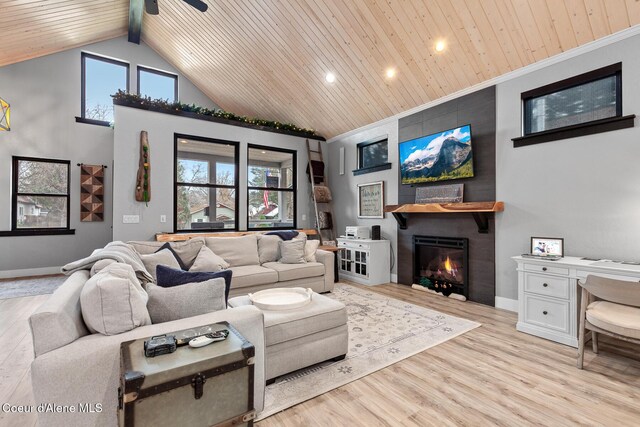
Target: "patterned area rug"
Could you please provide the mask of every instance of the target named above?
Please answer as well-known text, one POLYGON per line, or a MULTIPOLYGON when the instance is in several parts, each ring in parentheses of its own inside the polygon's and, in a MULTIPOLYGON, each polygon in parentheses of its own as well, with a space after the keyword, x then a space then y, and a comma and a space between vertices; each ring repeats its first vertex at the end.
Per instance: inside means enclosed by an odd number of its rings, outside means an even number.
POLYGON ((349 350, 346 358, 338 362, 328 362, 295 372, 280 378, 266 389, 264 411, 257 416, 259 420, 365 376, 480 326, 479 323, 452 316, 395 299, 370 291, 343 284, 336 284, 334 291, 326 295, 347 305, 349 336, 349 350))
POLYGON ((18 279, 6 281, 0 281, 0 299, 7 299, 31 296, 50 294, 54 292, 67 278, 66 276, 53 276, 51 277, 45 277, 25 279, 18 279))

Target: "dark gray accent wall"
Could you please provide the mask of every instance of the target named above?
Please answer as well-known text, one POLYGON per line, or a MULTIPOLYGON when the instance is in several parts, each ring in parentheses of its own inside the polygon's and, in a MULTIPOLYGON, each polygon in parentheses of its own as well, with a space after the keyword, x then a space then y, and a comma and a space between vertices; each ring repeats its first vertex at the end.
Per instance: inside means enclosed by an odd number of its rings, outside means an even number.
MULTIPOLYGON (((459 183, 464 183, 464 202, 496 200, 496 98, 495 85, 408 116, 399 120, 398 143, 469 124, 471 128, 471 136, 474 161, 474 177, 465 179, 428 184, 432 186, 459 183)), ((398 283, 411 285, 413 280, 412 235, 459 237, 469 238, 469 259, 470 267, 469 276, 470 300, 493 306, 495 302, 495 220, 491 216, 488 234, 479 234, 471 214, 410 214, 406 231, 398 228, 398 283)), ((415 187, 402 184, 398 177, 398 204, 415 203, 415 187)))

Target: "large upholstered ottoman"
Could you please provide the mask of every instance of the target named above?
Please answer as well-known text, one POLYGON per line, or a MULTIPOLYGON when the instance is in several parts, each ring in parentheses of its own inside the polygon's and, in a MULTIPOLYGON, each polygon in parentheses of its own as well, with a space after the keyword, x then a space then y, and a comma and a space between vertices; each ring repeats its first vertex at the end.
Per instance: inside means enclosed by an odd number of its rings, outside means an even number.
MULTIPOLYGON (((279 311, 263 310, 264 316, 264 332, 266 348, 265 355, 265 377, 268 383, 277 377, 330 359, 337 360, 343 359, 347 352, 348 342, 347 314, 345 305, 328 297, 314 293, 311 302, 303 307, 296 309, 279 311)), ((252 304, 248 296, 240 296, 228 300, 229 307, 236 307, 252 304)))

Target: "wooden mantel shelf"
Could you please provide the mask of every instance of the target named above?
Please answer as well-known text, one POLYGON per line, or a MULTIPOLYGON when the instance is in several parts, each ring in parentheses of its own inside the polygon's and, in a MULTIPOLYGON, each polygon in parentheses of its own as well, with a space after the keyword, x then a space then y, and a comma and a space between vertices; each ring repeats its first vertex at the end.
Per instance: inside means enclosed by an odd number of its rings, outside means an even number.
POLYGON ((384 211, 388 213, 392 213, 398 224, 401 229, 407 229, 407 214, 435 214, 458 213, 471 213, 478 226, 478 233, 488 233, 488 228, 489 224, 488 217, 489 213, 504 211, 504 202, 500 201, 489 201, 487 202, 444 203, 414 204, 390 205, 385 206, 384 211))

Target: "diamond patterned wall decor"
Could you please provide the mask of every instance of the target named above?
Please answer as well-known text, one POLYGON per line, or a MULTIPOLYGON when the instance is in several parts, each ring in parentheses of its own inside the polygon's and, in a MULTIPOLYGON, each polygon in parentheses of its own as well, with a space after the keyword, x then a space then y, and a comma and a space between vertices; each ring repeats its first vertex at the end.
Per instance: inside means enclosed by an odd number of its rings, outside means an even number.
POLYGON ((0 97, 0 131, 10 131, 10 105, 0 97))
POLYGON ((81 164, 81 198, 80 202, 81 210, 81 222, 99 222, 104 221, 104 166, 100 165, 89 165, 81 164))

